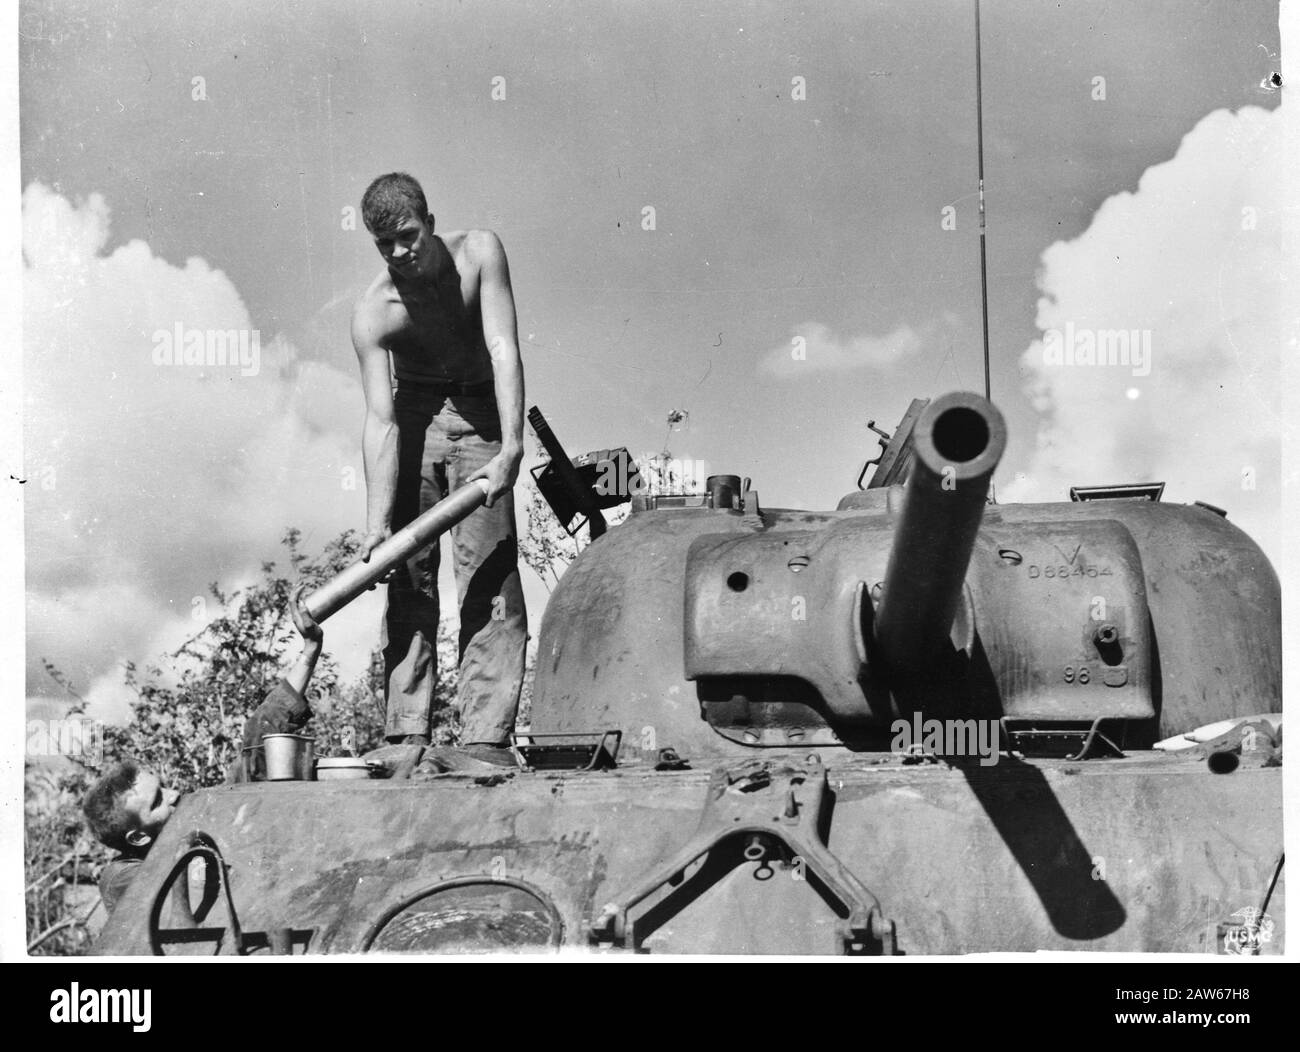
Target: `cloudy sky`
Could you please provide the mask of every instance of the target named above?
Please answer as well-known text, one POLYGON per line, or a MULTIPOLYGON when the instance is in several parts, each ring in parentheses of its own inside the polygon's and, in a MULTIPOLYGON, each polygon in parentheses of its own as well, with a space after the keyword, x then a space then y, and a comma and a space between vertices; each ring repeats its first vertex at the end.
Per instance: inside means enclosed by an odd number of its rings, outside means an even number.
MULTIPOLYGON (((891 427, 913 398, 982 387, 976 184, 973 7, 968 0, 683 5, 679 3, 125 2, 24 2, 19 16, 23 214, 28 697, 51 695, 40 659, 52 659, 107 712, 121 708, 121 662, 151 659, 195 629, 195 596, 252 579, 287 525, 301 527, 311 548, 364 519, 360 450, 362 403, 347 323, 353 298, 381 266, 354 210, 369 179, 402 168, 423 180, 440 228, 493 227, 511 258, 528 392, 573 452, 624 443, 638 453, 662 449, 669 409, 689 410, 689 424, 669 438, 672 454, 753 478, 766 504, 832 508, 875 447, 865 421, 891 427), (257 369, 157 364, 158 332, 256 329, 257 369)), ((1281 66, 1276 4, 1259 0, 985 1, 982 6, 992 392, 1013 433, 997 482, 1002 499, 1062 499, 1069 484, 1164 480, 1168 499, 1219 504, 1277 554, 1280 459, 1281 95, 1267 80, 1281 66), (1043 333, 1121 329, 1148 334, 1150 370, 1046 363, 1043 333)), ((378 636, 373 596, 334 619, 326 639, 352 671, 378 636)), ((528 580, 534 616, 546 592, 528 580)))

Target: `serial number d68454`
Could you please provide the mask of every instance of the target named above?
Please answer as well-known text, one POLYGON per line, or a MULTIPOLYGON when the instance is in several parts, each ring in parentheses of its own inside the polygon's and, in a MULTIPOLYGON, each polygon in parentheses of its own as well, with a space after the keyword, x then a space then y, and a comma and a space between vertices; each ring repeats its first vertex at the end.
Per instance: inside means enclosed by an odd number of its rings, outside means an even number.
POLYGON ((1067 578, 1072 576, 1094 578, 1101 576, 1114 575, 1110 567, 1082 566, 1071 567, 1067 565, 1051 566, 1041 566, 1031 563, 1028 567, 1028 575, 1030 579, 1044 578, 1048 579, 1059 578, 1067 578))

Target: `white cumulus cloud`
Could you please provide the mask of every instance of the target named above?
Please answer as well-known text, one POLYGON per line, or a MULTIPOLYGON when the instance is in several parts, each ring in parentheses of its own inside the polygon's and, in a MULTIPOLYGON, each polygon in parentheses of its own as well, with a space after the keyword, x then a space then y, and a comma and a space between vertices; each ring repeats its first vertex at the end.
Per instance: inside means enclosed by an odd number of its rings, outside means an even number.
MULTIPOLYGON (((260 367, 157 364, 158 332, 255 330, 255 323, 229 277, 198 257, 174 267, 136 240, 105 254, 110 232, 110 209, 99 194, 76 204, 37 183, 23 194, 26 508, 29 693, 54 693, 41 674, 40 658, 49 658, 93 697, 114 702, 124 660, 148 661, 195 630, 192 601, 214 580, 229 588, 257 578, 262 560, 277 557, 284 528, 297 525, 313 550, 344 528, 362 526, 365 512, 359 441, 363 403, 356 377, 299 357, 292 346, 274 334, 259 333, 260 367)), ((326 633, 332 651, 345 635, 363 654, 378 637, 378 625, 326 633)))
POLYGON ((1134 192, 1118 193, 1104 202, 1080 237, 1051 245, 1042 255, 1037 325, 1044 335, 1026 350, 1019 361, 1026 388, 1042 418, 1031 462, 1021 478, 1000 488, 1000 500, 1060 500, 1069 484, 1165 481, 1167 499, 1189 502, 1198 498, 1223 508, 1274 557, 1278 558, 1282 421, 1279 395, 1283 292, 1288 279, 1294 281, 1294 260, 1283 259, 1283 127, 1290 111, 1253 108, 1210 113, 1186 135, 1173 159, 1147 169, 1134 192), (1094 364, 1107 341, 1114 348, 1120 331, 1150 347, 1149 357, 1094 364))

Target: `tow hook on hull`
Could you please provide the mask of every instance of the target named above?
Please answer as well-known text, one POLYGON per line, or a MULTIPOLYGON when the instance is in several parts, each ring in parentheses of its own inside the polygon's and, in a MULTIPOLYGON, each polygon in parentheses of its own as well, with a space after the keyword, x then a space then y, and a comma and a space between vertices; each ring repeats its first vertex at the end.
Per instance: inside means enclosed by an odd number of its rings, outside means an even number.
POLYGON ((895 925, 884 917, 878 898, 827 848, 819 832, 828 791, 826 773, 819 756, 810 753, 802 762, 750 761, 737 767, 716 769, 712 772, 698 827, 689 841, 664 865, 648 871, 606 905, 590 925, 591 943, 636 950, 648 933, 638 933, 632 910, 663 889, 673 886, 657 905, 667 910, 688 869, 715 850, 741 842, 744 850, 725 853, 733 862, 725 869, 713 869, 709 887, 740 862, 772 859, 803 866, 812 886, 844 917, 836 929, 835 953, 862 955, 895 955, 895 925))
POLYGON ((213 837, 196 829, 183 838, 172 867, 156 893, 149 913, 148 928, 151 951, 157 956, 167 955, 166 946, 188 947, 188 952, 245 955, 260 951, 281 955, 307 952, 317 929, 278 928, 265 931, 249 931, 241 928, 231 889, 230 868, 213 837), (189 893, 190 864, 198 859, 203 861, 203 892, 197 909, 191 903, 189 893), (204 926, 206 920, 219 895, 224 896, 227 926, 204 926), (163 907, 170 891, 172 927, 161 927, 163 907))

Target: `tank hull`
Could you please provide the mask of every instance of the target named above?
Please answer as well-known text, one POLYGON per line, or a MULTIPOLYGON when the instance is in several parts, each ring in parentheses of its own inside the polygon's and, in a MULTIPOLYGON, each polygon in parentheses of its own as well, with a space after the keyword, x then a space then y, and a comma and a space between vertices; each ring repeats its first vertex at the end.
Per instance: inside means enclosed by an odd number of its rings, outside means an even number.
MULTIPOLYGON (((1282 776, 1278 768, 1245 768, 1220 776, 1193 760, 1148 753, 1101 762, 1016 761, 959 769, 937 764, 906 765, 887 754, 828 757, 820 836, 831 854, 873 894, 894 926, 897 951, 909 955, 1003 951, 1082 950, 1212 953, 1222 949, 1222 925, 1264 900, 1282 851, 1282 776)), ((400 944, 417 952, 593 947, 592 923, 605 907, 675 855, 699 829, 710 782, 708 770, 662 771, 635 765, 609 772, 515 774, 500 782, 448 775, 428 782, 261 783, 204 790, 185 799, 96 943, 99 954, 230 953, 236 948, 223 899, 201 922, 213 937, 158 946, 149 935, 149 911, 191 833, 207 834, 228 866, 231 899, 245 940, 254 950, 276 942, 247 936, 293 929, 295 953, 356 953, 395 946, 384 920, 431 889, 477 882, 546 903, 552 934, 513 942, 504 923, 488 923, 481 939, 431 936, 400 944)), ((826 954, 841 951, 841 920, 817 877, 777 851, 751 861, 722 844, 642 912, 633 949, 663 953, 826 954)), ((1285 886, 1279 882, 1266 909, 1275 926, 1264 953, 1283 949, 1285 886)), ((753 798, 756 817, 774 802, 753 798)))

